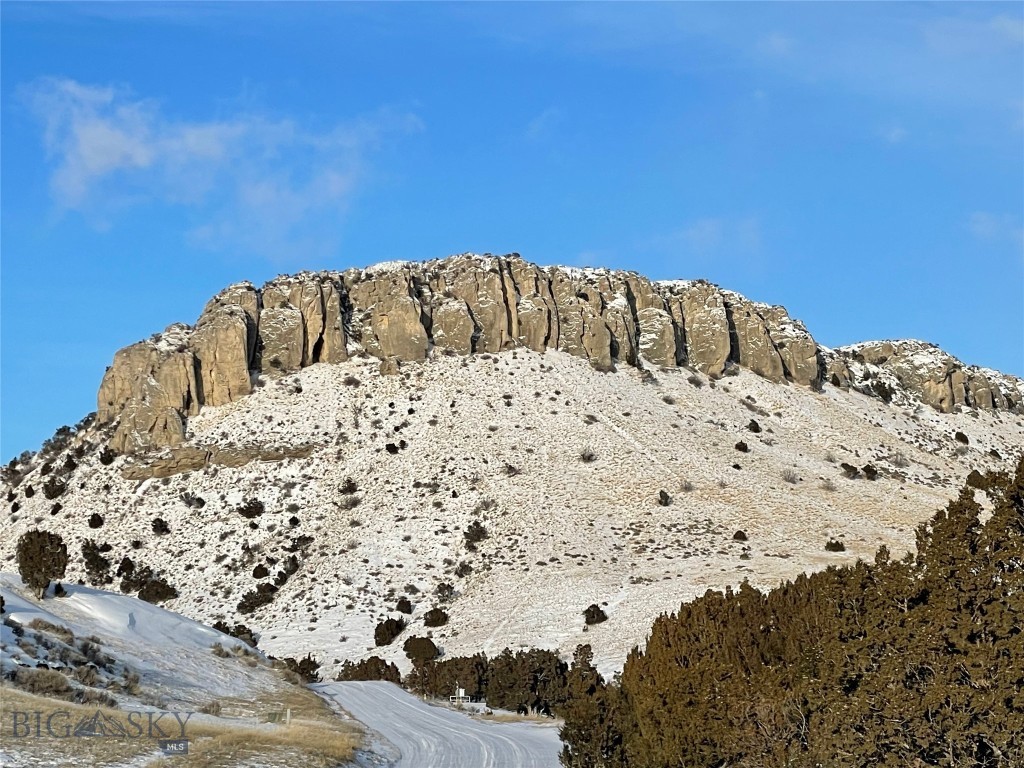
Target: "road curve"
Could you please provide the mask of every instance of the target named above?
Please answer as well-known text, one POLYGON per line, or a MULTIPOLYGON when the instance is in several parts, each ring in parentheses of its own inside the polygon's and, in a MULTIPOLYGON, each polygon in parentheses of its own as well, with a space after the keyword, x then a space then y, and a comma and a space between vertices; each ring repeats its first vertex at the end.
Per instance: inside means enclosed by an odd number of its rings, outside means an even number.
POLYGON ((332 699, 355 718, 390 742, 402 755, 395 768, 559 768, 558 756, 561 746, 554 724, 514 723, 497 723, 478 720, 459 712, 427 704, 392 683, 373 681, 354 681, 314 685, 314 690, 332 699))

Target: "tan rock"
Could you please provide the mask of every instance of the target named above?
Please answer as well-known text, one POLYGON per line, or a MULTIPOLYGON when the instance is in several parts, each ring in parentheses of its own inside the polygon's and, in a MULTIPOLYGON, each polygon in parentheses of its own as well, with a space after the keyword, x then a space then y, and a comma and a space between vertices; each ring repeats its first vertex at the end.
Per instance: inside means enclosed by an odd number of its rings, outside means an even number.
POLYGON ((314 446, 307 444, 302 444, 294 446, 222 446, 212 447, 209 451, 209 462, 215 465, 236 468, 255 461, 275 462, 290 458, 308 458, 314 452, 314 446))
POLYGON ((477 329, 469 307, 466 302, 460 299, 443 297, 437 299, 432 313, 432 324, 431 331, 435 347, 442 349, 450 349, 460 354, 471 354, 474 350, 474 344, 477 334, 477 329))
POLYGON ((557 310, 552 299, 535 293, 520 297, 517 308, 519 331, 518 340, 524 346, 536 352, 544 352, 547 347, 552 346, 552 333, 556 335, 555 343, 557 343, 557 331, 553 330, 557 325, 557 310))
POLYGON ((247 324, 247 344, 246 359, 248 367, 253 367, 255 348, 258 336, 258 326, 261 303, 260 295, 251 283, 244 282, 231 285, 222 291, 207 303, 199 320, 197 326, 201 325, 205 317, 214 314, 222 305, 235 305, 241 308, 245 313, 247 324))
POLYGON ((788 379, 804 386, 817 387, 821 384, 823 369, 818 346, 802 322, 792 319, 784 307, 758 304, 757 307, 768 328, 769 335, 782 360, 785 375, 788 379))
POLYGON ((139 480, 168 477, 178 474, 199 470, 205 467, 209 460, 211 454, 206 449, 188 446, 182 446, 177 448, 173 448, 161 455, 151 458, 127 464, 121 471, 122 475, 128 480, 139 480))
POLYGON ((549 271, 551 278, 551 291, 558 309, 559 329, 558 349, 589 360, 597 370, 612 370, 612 335, 601 314, 603 299, 595 286, 581 286, 567 273, 561 270, 554 269, 549 271))
POLYGON ((221 405, 235 401, 252 392, 249 370, 249 316, 241 306, 234 304, 221 304, 205 310, 189 341, 196 365, 199 402, 205 405, 221 405))
POLYGON ((325 314, 324 299, 319 276, 309 273, 302 273, 293 277, 284 277, 275 279, 263 287, 262 292, 264 308, 280 307, 289 304, 299 310, 302 319, 301 328, 302 334, 301 367, 309 366, 315 362, 314 356, 319 350, 325 326, 325 314))
POLYGON ((823 353, 824 361, 824 371, 825 381, 839 388, 847 389, 852 385, 853 378, 847 362, 843 357, 831 350, 823 353))
POLYGON ((114 363, 105 374, 98 397, 98 418, 101 423, 121 419, 111 442, 112 447, 120 453, 180 443, 184 438, 184 417, 197 413, 200 405, 193 355, 186 345, 189 335, 187 326, 175 325, 169 327, 164 333, 121 350, 115 356, 114 363))
POLYGON ((132 400, 120 414, 120 421, 110 441, 110 446, 119 453, 134 453, 162 447, 180 445, 185 440, 185 425, 179 411, 173 408, 156 406, 132 400))
MULTIPOLYGON (((494 353, 513 346, 516 338, 512 326, 512 308, 515 304, 514 297, 506 297, 507 284, 500 259, 462 256, 447 260, 429 278, 429 286, 435 292, 453 297, 466 305, 474 323, 476 338, 473 351, 494 353)), ((461 321, 460 332, 466 326, 461 321)))
POLYGON ((282 302, 276 306, 265 306, 260 317, 260 341, 258 355, 261 373, 271 375, 277 375, 298 370, 302 364, 305 341, 303 316, 297 308, 286 302, 282 302))
POLYGON ((396 358, 392 357, 381 359, 378 369, 381 376, 394 376, 399 374, 401 369, 400 361, 396 358))
POLYGON ((908 340, 897 342, 884 341, 863 343, 840 351, 851 356, 856 361, 879 367, 892 374, 903 388, 916 396, 924 403, 944 412, 950 412, 958 404, 966 402, 966 379, 963 373, 963 365, 955 358, 932 345, 918 341, 908 340))
POLYGON ((673 367, 677 365, 677 350, 679 343, 677 326, 670 313, 663 309, 652 307, 648 307, 639 310, 637 314, 640 328, 639 352, 647 360, 656 365, 667 367, 673 367))
POLYGON ((754 304, 735 293, 727 292, 725 296, 725 306, 736 340, 734 352, 738 364, 771 381, 778 382, 784 380, 784 366, 778 351, 773 343, 765 321, 754 304))
POLYGON ((348 344, 344 325, 345 319, 345 314, 342 302, 343 287, 338 279, 333 278, 324 281, 321 285, 323 294, 324 314, 324 323, 321 348, 317 351, 314 344, 315 356, 319 362, 330 363, 339 363, 348 359, 348 344))
POLYGON ((695 282, 682 287, 679 293, 679 302, 673 305, 673 314, 681 313, 688 364, 700 372, 713 376, 721 375, 730 356, 731 346, 730 325, 722 294, 716 286, 703 282, 695 282))
POLYGON ((422 319, 423 312, 410 267, 375 274, 352 270, 345 274, 345 282, 350 299, 355 309, 352 321, 354 332, 358 327, 359 341, 367 352, 377 357, 395 357, 402 361, 424 360, 429 348, 429 338, 422 319))
POLYGON ((509 294, 519 296, 516 305, 517 327, 517 338, 521 344, 536 352, 542 352, 548 348, 557 348, 559 336, 558 308, 552 293, 550 276, 539 267, 515 256, 506 261, 507 272, 512 282, 512 290, 509 294))

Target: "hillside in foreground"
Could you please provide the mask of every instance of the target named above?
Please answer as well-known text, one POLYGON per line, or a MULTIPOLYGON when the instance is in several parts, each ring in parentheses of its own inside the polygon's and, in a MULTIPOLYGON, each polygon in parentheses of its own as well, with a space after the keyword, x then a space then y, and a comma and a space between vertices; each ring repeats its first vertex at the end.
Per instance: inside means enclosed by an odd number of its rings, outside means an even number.
POLYGON ((186 618, 135 598, 87 587, 68 585, 65 596, 36 600, 17 575, 0 572, 0 595, 3 611, 0 627, 0 721, 0 762, 6 766, 92 765, 97 766, 162 765, 161 740, 188 740, 189 757, 166 757, 185 765, 249 766, 336 766, 351 759, 364 738, 360 726, 338 714, 287 671, 241 641, 186 618), (294 714, 288 729, 276 723, 288 708, 294 714))

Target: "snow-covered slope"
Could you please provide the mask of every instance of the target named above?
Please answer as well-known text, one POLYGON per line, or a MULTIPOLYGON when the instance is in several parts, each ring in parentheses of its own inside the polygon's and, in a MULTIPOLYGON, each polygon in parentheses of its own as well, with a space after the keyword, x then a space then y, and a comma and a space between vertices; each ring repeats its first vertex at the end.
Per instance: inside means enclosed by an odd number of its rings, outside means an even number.
POLYGON ((945 414, 904 399, 891 403, 850 390, 777 384, 743 370, 715 381, 684 368, 598 372, 585 360, 556 351, 541 354, 521 348, 492 355, 445 356, 402 365, 397 375, 381 375, 379 361, 358 356, 340 364, 314 364, 278 379, 263 379, 251 395, 224 406, 207 406, 189 421, 186 448, 163 458, 102 456, 98 428, 83 429, 60 453, 34 459, 16 487, 5 486, 8 506, 0 559, 11 570, 18 536, 35 527, 62 533, 72 554, 69 579, 87 579, 80 552, 85 539, 108 545, 111 578, 124 557, 158 572, 180 593, 166 607, 205 622, 244 622, 259 633, 259 647, 278 656, 316 655, 328 677, 340 661, 380 654, 408 668, 401 645, 406 636, 431 634, 448 655, 534 646, 560 649, 566 656, 581 642, 591 643, 603 671, 617 668, 657 615, 696 595, 746 579, 762 588, 809 570, 872 555, 882 543, 898 553, 913 545, 913 529, 956 493, 969 470, 1002 467, 1024 447, 1024 421, 1019 413, 958 407, 945 414), (392 645, 376 648, 372 632, 403 595, 414 604, 409 627, 392 645), (236 608, 246 595, 273 581, 280 586, 269 602, 243 615, 236 608), (581 612, 593 602, 603 606, 609 620, 587 629, 581 612), (451 615, 447 626, 427 629, 422 616, 439 605, 451 615), (477 520, 489 535, 470 550, 463 534, 477 520), (48 499, 43 485, 62 471, 66 490, 48 499), (92 444, 67 470, 66 455, 85 442, 92 444), (450 604, 435 592, 445 583, 455 586, 450 604), (845 544, 845 553, 824 550, 832 538, 845 544), (865 478, 865 465, 878 472, 875 480, 865 478))
POLYGON ((226 766, 290 766, 298 763, 337 766, 361 739, 359 727, 295 680, 289 681, 262 653, 209 627, 133 597, 82 586, 68 585, 67 596, 36 601, 15 574, 0 573, 0 594, 5 606, 0 630, 0 702, 3 710, 0 764, 10 766, 92 765, 96 766, 157 765, 163 756, 159 741, 164 738, 188 740, 197 761, 226 766), (294 731, 268 723, 270 714, 292 709, 294 731), (42 712, 42 733, 34 732, 34 712, 42 712))
MULTIPOLYGON (((5 602, 5 619, 0 657, 5 673, 20 665, 35 666, 39 661, 57 670, 73 665, 59 649, 48 649, 36 640, 30 653, 25 650, 14 635, 10 624, 24 626, 31 643, 34 633, 31 626, 40 622, 69 630, 74 638, 92 638, 103 652, 117 660, 119 670, 139 675, 138 689, 145 690, 147 698, 175 708, 197 708, 228 696, 245 697, 283 686, 279 676, 273 673, 262 654, 252 650, 241 641, 185 617, 135 598, 84 586, 68 585, 68 597, 38 601, 31 598, 16 575, 4 573, 0 575, 0 590, 5 602), (216 644, 228 652, 219 657, 211 652, 216 644), (247 656, 253 660, 251 666, 239 660, 247 656)), ((130 704, 135 697, 128 691, 114 689, 114 698, 130 704)))

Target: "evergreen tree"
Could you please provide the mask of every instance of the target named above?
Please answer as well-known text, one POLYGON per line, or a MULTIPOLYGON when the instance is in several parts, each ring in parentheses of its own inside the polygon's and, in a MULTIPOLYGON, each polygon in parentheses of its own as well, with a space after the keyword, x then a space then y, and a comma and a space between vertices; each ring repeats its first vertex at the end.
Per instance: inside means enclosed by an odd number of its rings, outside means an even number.
POLYGON ((51 580, 64 578, 68 562, 68 552, 63 540, 59 534, 36 530, 25 532, 19 539, 16 550, 19 572, 24 583, 33 589, 38 599, 43 599, 51 580))

